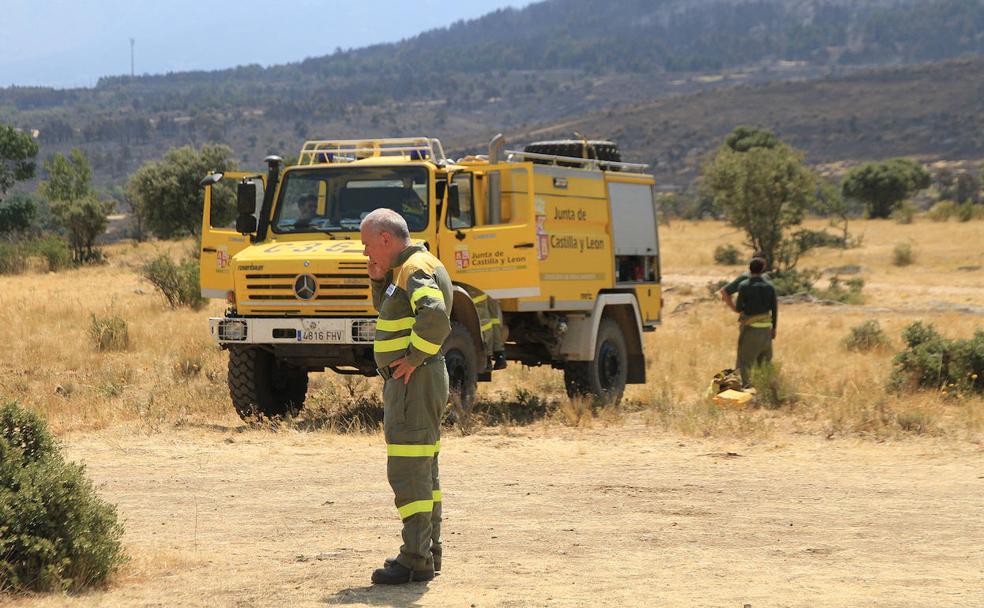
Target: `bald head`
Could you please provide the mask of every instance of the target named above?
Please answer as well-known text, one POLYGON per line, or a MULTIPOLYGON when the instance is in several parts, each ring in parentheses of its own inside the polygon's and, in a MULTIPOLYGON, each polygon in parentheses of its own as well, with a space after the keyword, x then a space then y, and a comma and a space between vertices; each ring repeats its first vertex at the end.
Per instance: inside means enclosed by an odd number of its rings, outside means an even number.
POLYGON ((401 215, 390 209, 386 208, 379 208, 369 213, 362 221, 360 225, 360 230, 375 236, 381 233, 387 233, 392 236, 395 240, 408 245, 410 241, 410 234, 406 221, 401 215))

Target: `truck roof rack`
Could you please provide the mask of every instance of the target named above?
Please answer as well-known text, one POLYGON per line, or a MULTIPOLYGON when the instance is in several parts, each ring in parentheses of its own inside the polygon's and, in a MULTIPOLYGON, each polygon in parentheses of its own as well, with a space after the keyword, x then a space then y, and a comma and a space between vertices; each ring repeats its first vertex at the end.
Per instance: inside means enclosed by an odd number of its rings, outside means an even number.
POLYGON ((447 162, 441 142, 437 138, 417 137, 409 138, 390 138, 351 140, 313 140, 305 142, 299 155, 298 165, 328 164, 345 163, 372 157, 391 157, 406 160, 427 160, 439 165, 447 162))
POLYGON ((527 160, 543 161, 547 164, 593 170, 606 170, 645 171, 649 165, 641 163, 632 163, 555 155, 513 150, 506 150, 509 159, 515 161, 519 158, 519 162, 527 160))

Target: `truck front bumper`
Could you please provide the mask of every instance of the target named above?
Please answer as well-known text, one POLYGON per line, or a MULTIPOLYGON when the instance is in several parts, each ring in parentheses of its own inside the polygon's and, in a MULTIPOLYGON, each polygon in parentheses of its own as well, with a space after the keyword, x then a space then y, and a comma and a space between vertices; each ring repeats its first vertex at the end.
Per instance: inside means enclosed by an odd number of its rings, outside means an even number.
POLYGON ((209 319, 210 332, 213 339, 220 344, 327 344, 350 345, 372 345, 375 335, 375 318, 238 318, 220 317, 209 319))

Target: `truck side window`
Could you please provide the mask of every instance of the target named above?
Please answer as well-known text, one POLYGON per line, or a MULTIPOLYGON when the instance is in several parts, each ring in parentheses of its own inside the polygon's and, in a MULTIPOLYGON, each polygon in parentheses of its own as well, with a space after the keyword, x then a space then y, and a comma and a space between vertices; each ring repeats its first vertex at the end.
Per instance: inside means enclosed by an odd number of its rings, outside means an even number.
POLYGON ((452 216, 450 209, 447 216, 447 226, 453 230, 474 227, 472 176, 470 173, 459 173, 453 177, 453 184, 457 185, 459 196, 459 207, 457 216, 452 216))

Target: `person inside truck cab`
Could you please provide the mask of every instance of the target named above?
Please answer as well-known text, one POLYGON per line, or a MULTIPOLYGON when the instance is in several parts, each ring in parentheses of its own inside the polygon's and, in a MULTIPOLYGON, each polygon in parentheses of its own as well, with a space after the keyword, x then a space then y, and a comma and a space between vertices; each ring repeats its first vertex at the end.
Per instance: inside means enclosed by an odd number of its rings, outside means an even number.
POLYGON ((308 225, 317 215, 317 197, 311 193, 300 197, 297 203, 298 213, 298 217, 295 224, 300 225, 308 225))

